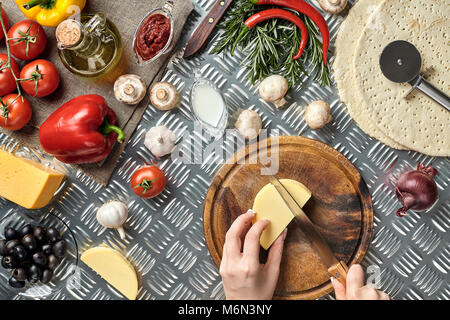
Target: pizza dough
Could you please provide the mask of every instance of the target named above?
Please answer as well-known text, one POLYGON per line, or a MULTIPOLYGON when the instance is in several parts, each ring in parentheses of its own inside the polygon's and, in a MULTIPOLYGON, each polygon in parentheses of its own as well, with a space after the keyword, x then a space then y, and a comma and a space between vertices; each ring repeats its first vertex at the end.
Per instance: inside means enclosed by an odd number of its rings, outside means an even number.
POLYGON ((373 122, 369 117, 367 113, 363 112, 362 101, 356 93, 353 85, 354 79, 353 64, 351 63, 354 59, 354 54, 356 46, 364 28, 368 22, 371 15, 384 0, 360 0, 353 6, 348 15, 340 27, 336 42, 336 56, 333 65, 334 75, 340 98, 346 105, 348 113, 364 132, 372 137, 393 148, 398 149, 405 149, 402 145, 396 142, 383 133, 373 122))
POLYGON ((407 100, 405 97, 411 86, 407 84, 397 84, 387 80, 381 72, 379 65, 379 58, 384 46, 395 40, 406 40, 415 45, 421 53, 423 61, 423 70, 433 68, 428 80, 435 86, 448 94, 450 87, 450 66, 448 62, 450 55, 450 34, 449 30, 450 0, 433 0, 427 1, 411 0, 407 1, 397 0, 385 0, 373 14, 371 20, 376 23, 368 23, 362 33, 355 50, 353 63, 355 91, 362 102, 362 110, 385 135, 412 150, 418 151, 431 156, 450 156, 450 113, 433 100, 422 93, 415 91, 407 100))
MULTIPOLYGON (((288 225, 294 217, 294 216, 276 189, 275 186, 269 183, 259 191, 254 200, 253 209, 256 213, 254 220, 254 222, 265 219, 270 219, 270 224, 264 231, 261 236, 260 241, 262 247, 267 250, 288 225)), ((280 181, 302 208, 311 197, 311 192, 301 183, 297 181, 289 179, 281 179, 280 181)))

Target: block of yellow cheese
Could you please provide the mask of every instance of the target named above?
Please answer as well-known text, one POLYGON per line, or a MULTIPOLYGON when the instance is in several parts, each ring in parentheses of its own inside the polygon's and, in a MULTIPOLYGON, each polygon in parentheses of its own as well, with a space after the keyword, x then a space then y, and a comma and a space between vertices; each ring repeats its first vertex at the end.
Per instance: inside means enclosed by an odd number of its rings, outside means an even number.
MULTIPOLYGON (((253 209, 256 213, 254 220, 254 222, 265 219, 269 219, 270 223, 263 233, 260 239, 260 243, 263 248, 267 250, 288 225, 294 217, 294 216, 273 185, 269 183, 259 191, 254 200, 253 209)), ((280 181, 302 208, 311 197, 311 192, 301 183, 297 181, 288 179, 281 179, 280 181)))
POLYGON ((18 204, 27 209, 38 209, 43 207, 49 203, 58 188, 61 184, 65 175, 59 172, 49 168, 39 163, 26 159, 17 157, 10 153, 0 149, 0 196, 18 204))
POLYGON ((85 250, 80 259, 126 297, 131 300, 135 300, 138 292, 138 279, 134 268, 130 262, 118 251, 105 246, 100 246, 85 250))

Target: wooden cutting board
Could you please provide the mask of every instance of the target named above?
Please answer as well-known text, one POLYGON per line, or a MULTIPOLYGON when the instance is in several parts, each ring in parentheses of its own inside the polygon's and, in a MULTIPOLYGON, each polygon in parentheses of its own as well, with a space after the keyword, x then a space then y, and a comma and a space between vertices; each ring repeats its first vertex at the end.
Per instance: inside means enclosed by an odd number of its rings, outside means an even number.
MULTIPOLYGON (((274 175, 280 179, 286 178, 296 180, 306 185, 312 193, 312 197, 303 209, 328 243, 338 259, 345 261, 348 265, 361 262, 369 246, 373 227, 373 212, 371 198, 366 185, 356 168, 341 154, 331 147, 318 141, 302 137, 283 136, 278 138, 279 160, 279 171, 274 175)), ((261 153, 275 151, 276 141, 270 139, 248 147, 234 155, 232 162, 224 165, 216 175, 207 193, 204 208, 204 230, 207 246, 216 265, 220 265, 225 235, 234 220, 253 206, 253 202, 258 191, 269 182, 268 177, 261 175, 261 167, 257 159, 261 153)), ((294 220, 289 226, 282 259, 279 278, 274 299, 314 299, 331 292, 332 288, 327 268, 322 262, 307 238, 303 234, 294 220)), ((265 261, 268 253, 261 248, 261 263, 265 261)))

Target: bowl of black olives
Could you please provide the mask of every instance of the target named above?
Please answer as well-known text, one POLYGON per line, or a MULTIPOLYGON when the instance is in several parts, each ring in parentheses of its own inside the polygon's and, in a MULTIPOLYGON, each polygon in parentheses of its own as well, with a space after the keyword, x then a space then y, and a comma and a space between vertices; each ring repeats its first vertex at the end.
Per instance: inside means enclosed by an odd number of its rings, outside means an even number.
POLYGON ((9 211, 0 221, 0 256, 1 260, 0 275, 1 287, 8 288, 11 298, 17 295, 32 298, 44 298, 56 293, 76 279, 71 279, 77 274, 78 258, 78 246, 73 233, 65 222, 57 216, 51 213, 47 213, 42 215, 28 214, 21 211, 9 211))

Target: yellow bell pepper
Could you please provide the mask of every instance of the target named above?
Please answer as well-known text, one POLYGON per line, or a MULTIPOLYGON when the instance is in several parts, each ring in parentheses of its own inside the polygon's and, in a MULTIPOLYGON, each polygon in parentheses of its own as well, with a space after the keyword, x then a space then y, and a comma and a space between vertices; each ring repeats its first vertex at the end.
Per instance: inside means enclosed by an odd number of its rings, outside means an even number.
POLYGON ((60 22, 81 11, 86 6, 86 0, 15 0, 16 3, 25 16, 29 19, 36 21, 43 26, 54 27, 58 26, 60 22))

